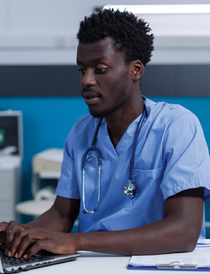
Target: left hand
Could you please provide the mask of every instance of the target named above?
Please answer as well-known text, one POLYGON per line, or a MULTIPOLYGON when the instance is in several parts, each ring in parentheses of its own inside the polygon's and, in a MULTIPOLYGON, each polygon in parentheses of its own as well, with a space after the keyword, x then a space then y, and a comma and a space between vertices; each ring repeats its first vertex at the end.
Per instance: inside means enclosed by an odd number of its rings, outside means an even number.
POLYGON ((5 254, 10 257, 20 258, 22 256, 25 258, 29 258, 36 253, 41 250, 45 250, 53 253, 60 254, 72 254, 77 251, 76 244, 76 233, 72 234, 68 233, 54 232, 39 228, 32 229, 22 230, 17 232, 13 240, 9 244, 6 249, 5 254))

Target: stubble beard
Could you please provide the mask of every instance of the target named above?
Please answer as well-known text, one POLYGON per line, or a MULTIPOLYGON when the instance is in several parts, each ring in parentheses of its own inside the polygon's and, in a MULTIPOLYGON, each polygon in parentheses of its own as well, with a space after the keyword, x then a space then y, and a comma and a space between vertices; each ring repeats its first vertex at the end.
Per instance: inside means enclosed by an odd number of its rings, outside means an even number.
POLYGON ((90 114, 95 118, 105 117, 111 114, 114 110, 104 110, 100 112, 96 112, 89 110, 90 114))
POLYGON ((92 109, 89 109, 90 114, 95 118, 105 117, 109 116, 116 111, 121 108, 122 104, 123 104, 122 102, 122 98, 123 98, 125 94, 123 91, 122 94, 121 93, 117 99, 116 98, 115 104, 112 108, 103 110, 104 111, 96 112, 90 110, 92 109))

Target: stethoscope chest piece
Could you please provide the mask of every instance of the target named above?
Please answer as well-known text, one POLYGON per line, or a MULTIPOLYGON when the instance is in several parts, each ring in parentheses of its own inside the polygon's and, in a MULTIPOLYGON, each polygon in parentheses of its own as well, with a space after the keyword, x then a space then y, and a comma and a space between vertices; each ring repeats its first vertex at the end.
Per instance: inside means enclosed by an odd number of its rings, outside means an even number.
POLYGON ((134 198, 136 193, 136 189, 133 183, 132 184, 130 180, 129 183, 129 185, 126 185, 124 188, 124 192, 125 196, 129 195, 130 199, 133 199, 134 198))

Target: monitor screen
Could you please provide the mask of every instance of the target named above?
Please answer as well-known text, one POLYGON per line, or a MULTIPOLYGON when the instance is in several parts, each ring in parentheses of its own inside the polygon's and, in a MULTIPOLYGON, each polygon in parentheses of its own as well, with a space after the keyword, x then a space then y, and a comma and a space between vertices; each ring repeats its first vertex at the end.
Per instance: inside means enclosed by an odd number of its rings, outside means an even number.
POLYGON ((13 112, 1 111, 0 114, 0 153, 8 154, 13 155, 20 155, 22 158, 22 117, 19 112, 13 112))

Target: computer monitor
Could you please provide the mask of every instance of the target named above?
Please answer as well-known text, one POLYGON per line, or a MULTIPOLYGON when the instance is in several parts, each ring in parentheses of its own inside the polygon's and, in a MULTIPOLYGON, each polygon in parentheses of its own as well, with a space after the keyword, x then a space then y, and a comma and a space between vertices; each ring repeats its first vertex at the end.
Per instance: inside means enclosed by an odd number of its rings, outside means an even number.
POLYGON ((20 156, 22 160, 23 158, 23 138, 22 117, 22 112, 20 111, 15 111, 9 110, 7 111, 0 111, 0 155, 15 155, 20 156))

